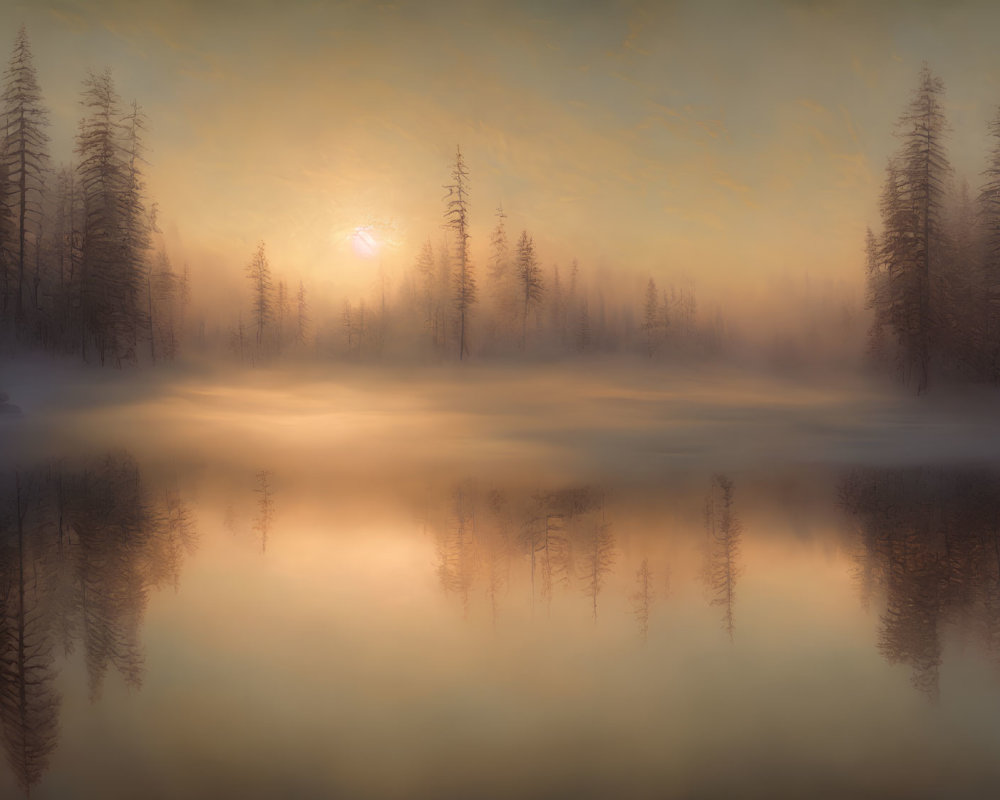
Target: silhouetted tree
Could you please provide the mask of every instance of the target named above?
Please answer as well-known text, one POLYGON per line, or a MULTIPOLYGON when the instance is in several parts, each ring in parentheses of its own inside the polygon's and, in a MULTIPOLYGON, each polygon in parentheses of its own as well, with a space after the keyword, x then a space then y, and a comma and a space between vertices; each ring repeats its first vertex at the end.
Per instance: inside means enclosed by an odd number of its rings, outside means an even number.
POLYGON ((540 302, 543 289, 543 280, 540 268, 535 254, 533 240, 524 230, 519 239, 517 247, 516 266, 518 282, 522 303, 522 326, 521 349, 525 349, 528 315, 531 308, 540 302))
POLYGON ((445 216, 449 227, 454 237, 455 256, 454 291, 454 307, 456 312, 459 341, 459 356, 461 361, 467 351, 467 328, 472 305, 476 302, 476 284, 472 269, 469 250, 468 189, 468 172, 461 153, 460 148, 456 148, 456 158, 452 173, 452 184, 445 187, 448 191, 445 216))
POLYGON ((983 250, 981 262, 982 274, 980 282, 982 287, 981 301, 984 305, 982 325, 982 339, 979 346, 987 377, 993 381, 1000 380, 1000 110, 988 126, 992 144, 989 152, 987 169, 984 174, 985 181, 979 196, 979 211, 984 237, 983 250))
POLYGON ((506 227, 506 216, 501 205, 496 210, 497 223, 491 235, 491 249, 489 275, 494 317, 498 335, 501 341, 514 338, 511 334, 514 327, 517 314, 518 296, 516 276, 511 263, 509 242, 506 227))
POLYGON ((109 69, 100 74, 90 73, 84 80, 83 104, 88 113, 81 122, 77 138, 78 173, 83 206, 80 276, 78 281, 81 316, 81 350, 86 359, 87 338, 93 338, 102 365, 110 353, 117 359, 128 355, 128 343, 133 340, 137 315, 138 275, 129 274, 121 257, 122 193, 127 181, 126 165, 121 156, 119 120, 121 116, 120 103, 109 69))
POLYGON ((274 317, 274 304, 272 296, 273 287, 270 267, 265 250, 265 243, 261 241, 246 268, 246 274, 252 288, 251 308, 255 329, 255 339, 258 355, 260 355, 265 341, 265 333, 274 317))
MULTIPOLYGON (((47 134, 48 114, 43 105, 26 30, 23 25, 17 34, 12 55, 5 76, 3 99, 3 116, 6 122, 3 143, 3 159, 6 176, 11 192, 11 200, 6 204, 13 212, 16 241, 14 250, 17 263, 16 317, 23 318, 27 292, 25 266, 28 258, 27 241, 30 232, 36 253, 40 245, 41 215, 41 196, 47 164, 47 134)), ((34 309, 38 309, 39 302, 38 293, 39 277, 36 270, 34 294, 32 298, 34 309)))
POLYGON ((945 280, 944 206, 947 180, 950 170, 943 143, 946 124, 941 105, 944 85, 925 65, 921 71, 919 85, 910 104, 897 123, 903 143, 900 152, 889 164, 882 202, 883 234, 881 256, 886 284, 884 296, 877 297, 884 306, 876 311, 876 320, 886 319, 895 334, 903 379, 915 379, 919 393, 927 389, 931 360, 938 345, 943 318, 948 314, 945 280))

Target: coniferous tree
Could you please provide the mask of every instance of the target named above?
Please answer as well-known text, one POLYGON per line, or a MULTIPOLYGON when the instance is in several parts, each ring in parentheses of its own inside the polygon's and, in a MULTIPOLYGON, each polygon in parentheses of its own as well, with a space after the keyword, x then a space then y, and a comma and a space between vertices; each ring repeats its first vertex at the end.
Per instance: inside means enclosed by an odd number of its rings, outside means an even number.
POLYGON ((983 248, 981 256, 981 296, 983 305, 981 350, 987 377, 993 381, 1000 381, 1000 110, 988 126, 992 143, 987 168, 984 174, 985 181, 979 196, 979 210, 983 235, 983 248))
POLYGON ((497 223, 491 235, 491 248, 489 278, 495 331, 500 343, 507 344, 513 337, 518 314, 519 300, 518 286, 516 272, 511 262, 509 242, 506 227, 507 216, 500 205, 496 213, 497 223))
POLYGON ((525 348, 529 310, 541 301, 544 285, 541 270, 535 255, 533 241, 526 231, 522 231, 517 247, 516 266, 517 276, 522 305, 522 323, 521 350, 525 348))
POLYGON ((459 341, 459 358, 462 359, 468 350, 467 342, 468 326, 472 306, 476 300, 476 283, 472 268, 469 249, 468 188, 468 171, 459 147, 456 151, 455 164, 452 171, 452 184, 445 187, 448 191, 445 216, 447 221, 447 225, 453 234, 455 251, 455 271, 453 279, 453 298, 459 341))
POLYGON ((91 73, 84 81, 83 104, 88 114, 81 120, 76 146, 78 170, 83 209, 80 275, 78 280, 79 304, 81 311, 81 350, 85 359, 88 339, 94 342, 102 365, 110 355, 119 363, 124 358, 135 355, 134 346, 139 313, 138 305, 141 274, 131 270, 135 263, 132 252, 126 248, 123 233, 130 228, 125 216, 131 212, 126 196, 134 197, 129 166, 122 156, 120 103, 109 69, 101 73, 91 73))
MULTIPOLYGON (((6 204, 12 217, 14 240, 10 246, 16 265, 15 314, 20 321, 25 315, 25 304, 29 302, 25 265, 29 262, 28 244, 29 236, 37 255, 40 242, 42 204, 41 199, 48 158, 47 112, 43 105, 26 30, 22 25, 17 35, 12 55, 6 72, 2 99, 5 128, 3 140, 3 161, 9 195, 6 204)), ((30 298, 37 310, 38 300, 37 292, 38 278, 36 274, 34 296, 30 298)))
POLYGON ((269 262, 266 255, 265 244, 261 241, 246 268, 246 275, 251 284, 252 292, 251 304, 255 335, 256 348, 260 357, 265 341, 265 334, 268 330, 274 314, 272 294, 273 285, 269 262))
POLYGON ((946 253, 944 222, 945 196, 950 169, 944 149, 945 120, 941 103, 945 85, 925 65, 921 70, 919 86, 898 124, 903 146, 888 167, 882 206, 884 230, 881 252, 888 290, 883 301, 886 307, 875 316, 887 318, 895 335, 899 362, 904 380, 915 380, 918 393, 927 389, 932 358, 936 355, 948 314, 944 257, 946 253))

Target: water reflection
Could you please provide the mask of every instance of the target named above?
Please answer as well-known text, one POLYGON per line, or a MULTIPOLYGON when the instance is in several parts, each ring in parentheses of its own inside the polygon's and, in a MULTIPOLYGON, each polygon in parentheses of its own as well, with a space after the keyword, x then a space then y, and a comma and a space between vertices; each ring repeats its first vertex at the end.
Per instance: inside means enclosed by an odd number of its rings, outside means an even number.
POLYGON ((254 529, 260 536, 262 553, 266 553, 269 533, 272 527, 275 510, 274 505, 273 490, 271 485, 272 475, 271 470, 261 470, 256 473, 257 485, 255 491, 258 497, 257 502, 257 514, 254 524, 254 529))
POLYGON ((597 619, 600 595, 616 561, 616 541, 611 523, 607 518, 603 492, 587 486, 531 493, 519 493, 494 489, 482 493, 471 480, 454 487, 447 503, 426 515, 423 524, 433 530, 437 545, 437 573, 443 590, 459 600, 467 617, 474 588, 483 586, 494 625, 510 581, 512 562, 522 561, 528 577, 528 598, 532 611, 540 603, 549 609, 555 590, 578 588, 587 599, 593 618, 597 619))
POLYGON ((735 631, 735 588, 742 569, 739 562, 743 528, 734 508, 734 482, 726 475, 715 475, 705 503, 705 519, 706 537, 703 579, 710 596, 712 605, 722 607, 722 624, 732 641, 735 631))
POLYGON ((144 662, 140 633, 150 588, 177 584, 184 555, 195 549, 196 534, 189 510, 172 487, 155 493, 143 481, 133 458, 118 453, 75 467, 59 464, 5 474, 0 492, 0 713, 6 757, 21 787, 27 791, 40 780, 58 740, 60 696, 55 688, 57 650, 69 655, 79 646, 83 651, 91 700, 99 698, 107 671, 113 667, 130 687, 142 687, 144 662))
POLYGON ((653 576, 650 569, 648 557, 644 557, 639 568, 636 573, 636 590, 631 597, 633 612, 644 644, 648 641, 649 623, 652 608, 657 596, 653 587, 653 576))
MULTIPOLYGON (((511 796, 551 773, 554 797, 601 778, 599 796, 627 796, 632 774, 640 796, 677 795, 738 796, 744 780, 761 780, 756 764, 776 769, 792 758, 840 774, 845 757, 861 772, 875 751, 895 764, 879 778, 884 789, 909 767, 920 744, 893 750, 874 734, 854 751, 832 733, 855 719, 896 728, 914 708, 930 713, 991 691, 986 679, 970 688, 949 685, 942 661, 964 662, 948 648, 951 629, 974 634, 995 659, 1000 655, 1000 480, 991 471, 863 470, 802 474, 677 472, 643 483, 479 477, 342 486, 254 458, 244 468, 186 476, 184 497, 195 496, 204 542, 179 594, 165 594, 139 635, 153 587, 177 586, 182 565, 196 545, 192 513, 177 487, 121 454, 5 473, 0 500, 0 718, 7 757, 21 787, 49 797, 88 768, 76 761, 80 698, 96 700, 108 682, 100 709, 132 732, 143 757, 199 774, 194 764, 218 762, 218 788, 199 796, 233 796, 247 773, 272 780, 240 796, 277 796, 292 780, 283 766, 301 752, 300 795, 378 797, 511 796), (690 780, 663 771, 664 752, 678 771, 718 751, 738 765, 726 776, 692 767, 690 780), (879 656, 907 666, 921 692, 944 699, 932 708, 879 656), (449 773, 455 741, 462 740, 464 773, 449 773), (850 571, 878 623, 859 607, 850 571), (64 741, 56 756, 61 696, 64 741), (142 696, 123 696, 121 684, 139 688, 142 696), (590 773, 605 752, 607 773, 590 773), (146 677, 143 639, 151 655, 146 677), (503 791, 487 790, 501 776, 503 791)), ((132 792, 134 776, 103 779, 91 770, 94 796, 132 792)))
POLYGON ((995 659, 1000 655, 1000 479, 991 471, 880 470, 868 469, 851 472, 843 481, 840 488, 841 503, 857 524, 860 545, 856 557, 856 573, 862 601, 867 607, 878 594, 885 605, 879 617, 878 648, 889 662, 910 665, 913 685, 931 698, 938 698, 945 624, 953 623, 976 636, 995 659))

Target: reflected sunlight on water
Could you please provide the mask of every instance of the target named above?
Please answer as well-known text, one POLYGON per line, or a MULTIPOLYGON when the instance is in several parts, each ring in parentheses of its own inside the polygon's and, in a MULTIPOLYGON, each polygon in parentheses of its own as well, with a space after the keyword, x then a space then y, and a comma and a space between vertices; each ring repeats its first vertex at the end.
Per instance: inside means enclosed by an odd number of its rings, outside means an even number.
MULTIPOLYGON (((806 456, 795 418, 819 404, 825 417, 890 400, 815 392, 786 398, 785 417, 755 416, 747 391, 652 389, 602 377, 508 381, 495 374, 456 389, 426 386, 404 402, 397 379, 367 388, 318 381, 279 393, 251 385, 217 387, 182 382, 160 398, 130 398, 111 385, 108 407, 34 409, 10 434, 2 488, 0 708, 9 767, 0 777, 5 797, 31 785, 33 797, 193 796, 538 797, 763 796, 753 786, 826 797, 936 793, 972 797, 1000 775, 992 750, 998 735, 1000 624, 1000 474, 991 469, 851 467, 806 456), (696 453, 662 448, 694 433, 671 417, 683 407, 713 433, 696 453), (729 436, 736 425, 755 441, 780 436, 754 463, 729 436), (572 394, 581 400, 563 414, 562 401, 572 394), (494 415, 493 401, 513 410, 494 415)), ((863 439, 867 423, 858 418, 850 435, 863 439)))

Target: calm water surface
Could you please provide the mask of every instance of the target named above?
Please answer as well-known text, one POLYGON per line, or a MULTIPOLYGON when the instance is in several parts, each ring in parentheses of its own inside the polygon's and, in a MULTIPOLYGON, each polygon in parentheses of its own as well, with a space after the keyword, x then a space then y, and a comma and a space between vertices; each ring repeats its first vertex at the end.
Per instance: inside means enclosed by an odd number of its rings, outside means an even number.
POLYGON ((1000 469, 994 395, 939 396, 921 402, 857 383, 766 380, 747 375, 687 375, 587 369, 433 371, 403 375, 361 370, 335 376, 270 373, 216 380, 177 374, 142 385, 131 376, 35 370, 11 371, 5 388, 26 413, 2 422, 0 505, 0 706, 6 767, 0 773, 0 797, 41 797, 979 797, 1000 787, 1000 469))

